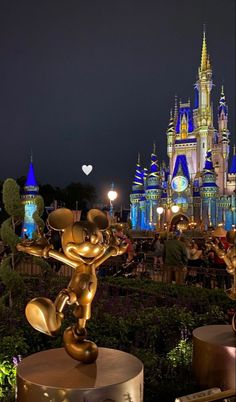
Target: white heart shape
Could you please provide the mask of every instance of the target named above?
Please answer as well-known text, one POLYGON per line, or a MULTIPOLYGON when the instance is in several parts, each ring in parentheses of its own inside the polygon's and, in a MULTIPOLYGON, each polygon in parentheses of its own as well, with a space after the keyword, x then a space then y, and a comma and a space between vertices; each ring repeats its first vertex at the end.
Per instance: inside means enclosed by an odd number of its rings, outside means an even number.
POLYGON ((82 171, 87 175, 89 175, 93 169, 93 166, 91 165, 83 165, 82 167, 82 171))

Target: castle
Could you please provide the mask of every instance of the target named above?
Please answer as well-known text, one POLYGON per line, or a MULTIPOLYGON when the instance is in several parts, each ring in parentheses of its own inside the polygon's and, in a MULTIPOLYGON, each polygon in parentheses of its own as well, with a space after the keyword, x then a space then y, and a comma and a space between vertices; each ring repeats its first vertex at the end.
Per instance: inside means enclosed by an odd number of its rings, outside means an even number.
POLYGON ((36 199, 38 195, 39 188, 36 181, 35 176, 33 164, 33 159, 31 154, 31 159, 26 182, 24 188, 24 193, 22 197, 22 202, 24 206, 24 221, 22 226, 21 237, 27 237, 28 239, 32 239, 34 234, 37 230, 37 226, 33 217, 34 212, 36 212, 37 208, 36 199))
POLYGON ((205 31, 203 33, 201 59, 197 81, 194 86, 194 107, 191 107, 190 102, 184 103, 180 102, 178 107, 175 99, 174 113, 170 112, 170 120, 166 134, 167 138, 167 152, 169 159, 169 168, 163 162, 159 165, 154 144, 152 153, 150 169, 142 168, 140 164, 140 154, 138 158, 131 196, 130 194, 132 228, 136 230, 151 230, 176 227, 178 228, 197 227, 203 230, 222 224, 228 230, 236 226, 236 154, 235 145, 231 163, 229 159, 230 151, 229 142, 230 134, 228 128, 228 109, 222 85, 217 116, 219 129, 215 129, 213 121, 213 106, 211 101, 212 81, 212 69, 207 47, 205 31))

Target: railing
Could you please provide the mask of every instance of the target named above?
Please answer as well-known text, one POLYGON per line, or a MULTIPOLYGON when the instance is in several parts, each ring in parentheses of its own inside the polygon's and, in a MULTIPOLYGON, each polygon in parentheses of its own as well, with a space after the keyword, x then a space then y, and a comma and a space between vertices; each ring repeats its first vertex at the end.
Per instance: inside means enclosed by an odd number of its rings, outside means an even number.
MULTIPOLYGON (((209 268, 197 267, 193 267, 187 266, 187 272, 183 273, 182 283, 191 286, 203 287, 212 289, 217 288, 231 288, 232 277, 227 273, 225 269, 214 267, 209 268)), ((166 265, 160 266, 159 264, 154 265, 153 257, 147 255, 145 259, 133 264, 131 268, 134 275, 138 277, 146 276, 148 278, 158 282, 170 283, 175 281, 168 272, 173 267, 169 267, 166 265)), ((119 271, 121 271, 121 276, 125 276, 129 271, 125 268, 121 269, 124 262, 121 256, 107 260, 100 268, 100 272, 102 271, 104 276, 113 276, 119 271)), ((21 275, 42 276, 42 271, 40 267, 28 261, 29 262, 23 262, 18 265, 16 269, 21 275)), ((66 265, 59 265, 55 264, 52 269, 58 277, 71 277, 74 269, 66 265)), ((175 267, 176 271, 181 270, 181 267, 175 267)))
MULTIPOLYGON (((41 267, 30 262, 21 262, 16 268, 17 272, 18 272, 23 275, 35 276, 39 276, 42 275, 42 271, 41 267)), ((54 269, 54 271, 57 276, 70 277, 71 277, 72 273, 73 273, 74 269, 66 265, 61 265, 57 273, 54 269)))
MULTIPOLYGON (((189 395, 178 398, 175 399, 175 402, 188 402, 186 401, 193 402, 204 402, 223 401, 230 400, 231 398, 236 396, 236 389, 232 389, 228 390, 219 392, 209 395, 201 396, 197 397, 197 394, 189 395)), ((232 401, 234 400, 235 402, 235 398, 233 398, 232 401)))

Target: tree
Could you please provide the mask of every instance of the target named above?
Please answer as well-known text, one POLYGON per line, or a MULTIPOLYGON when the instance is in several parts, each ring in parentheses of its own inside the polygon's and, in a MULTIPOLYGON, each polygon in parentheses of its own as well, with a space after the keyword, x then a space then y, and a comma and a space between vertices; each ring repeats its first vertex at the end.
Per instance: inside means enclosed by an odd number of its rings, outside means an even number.
MULTIPOLYGON (((35 201, 37 208, 33 215, 33 218, 36 224, 38 229, 38 233, 42 233, 44 229, 45 225, 43 219, 41 218, 44 212, 44 202, 43 198, 39 195, 37 195, 35 199, 35 201)), ((37 238, 37 231, 35 235, 37 238)))
POLYGON ((17 254, 19 254, 16 249, 16 245, 20 240, 15 233, 16 227, 18 224, 22 222, 24 215, 24 208, 21 202, 20 195, 20 189, 18 185, 14 179, 9 178, 4 181, 3 186, 3 201, 6 212, 11 216, 5 220, 2 224, 0 230, 1 238, 4 244, 9 246, 12 253, 2 260, 0 268, 0 277, 2 281, 6 288, 7 293, 9 300, 9 307, 12 308, 13 304, 13 296, 15 290, 18 295, 19 289, 23 290, 24 286, 23 281, 19 274, 15 271, 15 267, 17 260, 17 254))
POLYGON ((89 202, 93 202, 96 196, 96 192, 94 187, 92 185, 88 184, 84 184, 84 185, 79 182, 76 183, 72 182, 63 190, 64 198, 63 202, 64 201, 67 208, 69 208, 73 210, 77 208, 80 209, 86 209, 87 205, 85 205, 89 202))

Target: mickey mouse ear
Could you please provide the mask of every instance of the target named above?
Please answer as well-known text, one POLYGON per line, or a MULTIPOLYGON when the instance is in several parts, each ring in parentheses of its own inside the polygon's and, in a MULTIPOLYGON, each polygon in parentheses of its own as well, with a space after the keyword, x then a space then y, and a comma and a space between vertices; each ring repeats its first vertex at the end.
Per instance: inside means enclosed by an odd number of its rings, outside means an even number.
POLYGON ((59 208, 49 214, 48 219, 48 223, 51 228, 55 230, 62 230, 73 223, 73 212, 70 210, 66 208, 59 208))
POLYGON ((104 230, 108 228, 109 226, 109 222, 106 215, 101 211, 97 209, 92 209, 87 213, 87 217, 88 221, 94 223, 100 230, 104 230))

